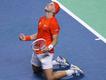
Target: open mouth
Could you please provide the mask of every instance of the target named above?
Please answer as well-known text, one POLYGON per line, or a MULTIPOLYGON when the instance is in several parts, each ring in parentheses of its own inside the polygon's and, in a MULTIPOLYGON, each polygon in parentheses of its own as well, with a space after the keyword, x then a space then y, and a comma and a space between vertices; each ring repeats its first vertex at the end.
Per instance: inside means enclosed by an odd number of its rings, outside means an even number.
POLYGON ((45 9, 45 13, 46 12, 50 13, 51 11, 47 9, 45 9))

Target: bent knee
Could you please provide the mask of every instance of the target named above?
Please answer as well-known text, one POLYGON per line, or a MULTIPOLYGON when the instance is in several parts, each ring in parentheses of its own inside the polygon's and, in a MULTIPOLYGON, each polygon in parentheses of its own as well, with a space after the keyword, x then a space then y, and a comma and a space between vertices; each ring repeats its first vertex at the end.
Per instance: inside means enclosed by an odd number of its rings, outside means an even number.
POLYGON ((42 68, 34 65, 32 65, 32 69, 34 73, 41 73, 42 72, 42 68))
POLYGON ((50 77, 50 75, 45 79, 50 80, 59 80, 57 79, 52 75, 50 77))
POLYGON ((47 80, 54 80, 54 78, 52 77, 48 77, 47 80))

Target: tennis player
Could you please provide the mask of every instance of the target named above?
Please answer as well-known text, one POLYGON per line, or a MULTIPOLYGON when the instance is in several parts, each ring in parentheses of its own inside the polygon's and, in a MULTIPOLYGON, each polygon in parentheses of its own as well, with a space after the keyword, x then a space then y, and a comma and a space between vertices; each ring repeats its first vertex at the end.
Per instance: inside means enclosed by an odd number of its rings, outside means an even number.
POLYGON ((38 32, 32 35, 25 35, 23 34, 19 35, 20 40, 26 41, 35 40, 41 38, 45 39, 46 41, 47 48, 46 46, 42 51, 38 52, 34 51, 34 52, 32 56, 32 61, 31 59, 32 66, 36 73, 37 72, 43 70, 44 74, 45 74, 46 80, 56 80, 66 76, 70 76, 79 72, 82 72, 77 66, 73 65, 72 64, 69 70, 58 71, 54 72, 53 69, 53 63, 52 59, 53 61, 54 52, 54 48, 56 45, 58 41, 59 31, 60 33, 60 27, 57 20, 55 16, 60 10, 60 7, 58 3, 54 2, 51 2, 47 4, 44 9, 45 11, 45 16, 43 16, 39 19, 38 26, 38 32), (44 60, 40 59, 42 58, 42 56, 48 55, 47 54, 49 55, 42 59, 44 60))

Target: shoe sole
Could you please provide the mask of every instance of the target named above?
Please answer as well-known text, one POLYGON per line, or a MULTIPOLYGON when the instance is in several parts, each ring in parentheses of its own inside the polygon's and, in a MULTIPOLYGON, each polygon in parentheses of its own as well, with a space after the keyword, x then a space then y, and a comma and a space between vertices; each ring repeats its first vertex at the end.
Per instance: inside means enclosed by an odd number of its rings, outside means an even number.
POLYGON ((80 74, 84 74, 84 73, 79 67, 72 64, 71 63, 71 67, 73 67, 78 70, 78 72, 82 73, 80 74))

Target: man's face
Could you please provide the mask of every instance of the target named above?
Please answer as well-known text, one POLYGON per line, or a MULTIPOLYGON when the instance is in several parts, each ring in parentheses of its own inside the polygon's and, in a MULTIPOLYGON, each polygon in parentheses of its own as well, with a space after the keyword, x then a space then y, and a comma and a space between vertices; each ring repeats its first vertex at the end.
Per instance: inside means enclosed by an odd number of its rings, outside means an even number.
POLYGON ((54 13, 55 11, 55 7, 53 2, 50 3, 49 3, 45 6, 45 10, 46 12, 50 12, 54 13))

